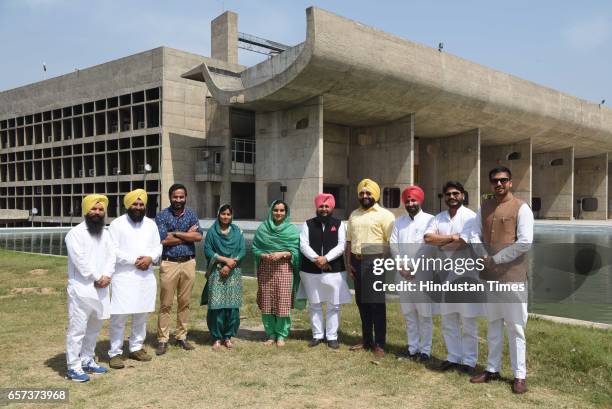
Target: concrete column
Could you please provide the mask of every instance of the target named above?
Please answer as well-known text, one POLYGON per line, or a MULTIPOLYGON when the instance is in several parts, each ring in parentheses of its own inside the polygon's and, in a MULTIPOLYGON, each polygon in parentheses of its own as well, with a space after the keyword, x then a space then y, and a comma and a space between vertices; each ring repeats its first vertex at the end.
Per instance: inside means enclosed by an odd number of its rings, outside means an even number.
POLYGON ((574 186, 574 180, 573 176, 574 168, 574 149, 572 147, 564 149, 550 152, 533 154, 533 193, 532 195, 534 203, 540 202, 541 206, 539 211, 534 207, 534 213, 537 218, 552 219, 566 219, 571 220, 573 217, 573 208, 574 200, 573 196, 574 186))
MULTIPOLYGON (((211 146, 224 146, 221 152, 222 158, 222 174, 221 182, 215 182, 220 185, 215 187, 220 197, 220 203, 231 203, 231 141, 232 137, 230 123, 230 108, 226 106, 222 106, 218 102, 211 98, 206 98, 205 104, 206 120, 206 145, 211 146)), ((215 217, 217 209, 206 209, 206 217, 215 217)))
POLYGON ((612 167, 608 161, 608 218, 612 220, 612 167))
POLYGON ((350 127, 324 122, 324 165, 323 169, 324 181, 324 190, 326 185, 334 188, 336 199, 336 207, 334 210, 334 216, 344 220, 349 216, 347 205, 354 201, 354 187, 349 186, 349 161, 350 131, 350 127))
POLYGON ((444 198, 437 197, 442 194, 442 187, 446 181, 453 180, 462 183, 468 194, 469 201, 468 207, 476 212, 479 206, 480 184, 480 129, 475 129, 461 134, 440 138, 419 138, 419 170, 421 186, 425 192, 425 201, 423 205, 424 210, 433 214, 445 209, 444 198))
POLYGON ((606 220, 608 217, 608 153, 596 156, 584 158, 576 158, 574 162, 574 216, 581 219, 598 220, 606 220), (583 209, 589 205, 585 202, 583 207, 577 202, 585 199, 590 201, 594 198, 597 202, 597 210, 593 211, 583 211, 583 209))
POLYGON ((488 146, 481 146, 481 195, 491 193, 489 181, 489 171, 495 167, 504 166, 511 170, 513 179, 513 186, 512 190, 514 195, 531 206, 532 188, 532 143, 530 138, 524 141, 511 144, 488 146))
MULTIPOLYGON (((350 133, 349 160, 348 164, 349 170, 349 183, 347 197, 347 206, 349 211, 354 209, 358 206, 356 185, 364 178, 368 178, 377 182, 381 189, 381 196, 380 203, 384 206, 383 199, 385 188, 402 190, 413 182, 414 150, 414 116, 410 115, 402 119, 382 126, 351 128, 350 133)), ((400 202, 399 207, 388 209, 399 215, 406 213, 400 202)))
POLYGON ((255 169, 256 191, 256 218, 260 220, 267 217, 270 202, 283 196, 274 188, 276 183, 286 186, 285 199, 291 209, 291 222, 302 222, 313 215, 313 201, 316 194, 322 191, 323 185, 323 104, 322 97, 316 97, 288 110, 273 112, 261 112, 256 114, 256 165, 255 169), (269 192, 276 191, 278 193, 269 198, 269 192))
POLYGON ((211 23, 211 58, 221 60, 231 63, 238 64, 238 59, 237 45, 238 41, 238 14, 228 11, 215 18, 211 23))

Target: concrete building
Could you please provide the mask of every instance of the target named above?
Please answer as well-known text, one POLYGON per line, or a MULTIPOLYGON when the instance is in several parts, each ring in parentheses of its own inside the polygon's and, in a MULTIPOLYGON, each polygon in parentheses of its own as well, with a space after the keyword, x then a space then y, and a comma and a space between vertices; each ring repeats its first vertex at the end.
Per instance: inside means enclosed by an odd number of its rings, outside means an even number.
MULTIPOLYGON (((238 42, 256 44, 250 37, 238 32, 238 15, 228 11, 212 21, 211 58, 163 47, 0 94, 0 209, 38 209, 34 224, 70 223, 84 193, 106 191, 115 203, 123 192, 145 185, 152 194, 150 213, 168 204, 166 192, 171 183, 182 182, 189 188, 189 201, 202 217, 212 217, 219 203, 232 201, 238 218, 263 218, 272 199, 284 197, 292 208, 293 221, 301 221, 313 214, 312 198, 320 190, 336 194, 339 216, 346 216, 357 205, 355 187, 360 178, 369 177, 381 183, 383 205, 401 214, 400 191, 406 184, 419 183, 427 193, 425 208, 436 213, 441 207, 440 186, 449 178, 460 180, 469 192, 469 207, 476 209, 489 188, 487 171, 493 166, 504 165, 513 170, 515 192, 532 206, 536 217, 554 219, 606 219, 612 215, 609 157, 612 147, 612 110, 362 25, 318 8, 308 8, 306 41, 290 48, 267 40, 262 41, 276 54, 251 68, 237 65, 238 42)), ((118 215, 117 204, 108 209, 111 217, 118 215)))

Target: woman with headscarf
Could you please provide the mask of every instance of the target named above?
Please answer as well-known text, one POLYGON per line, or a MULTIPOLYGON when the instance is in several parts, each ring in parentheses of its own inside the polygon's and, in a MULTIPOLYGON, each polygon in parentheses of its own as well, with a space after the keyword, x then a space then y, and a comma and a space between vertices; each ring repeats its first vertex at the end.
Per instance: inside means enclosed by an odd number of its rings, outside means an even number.
POLYGON ((201 305, 208 305, 207 324, 213 340, 213 349, 219 349, 222 343, 226 348, 233 348, 231 338, 236 335, 240 322, 240 316, 239 309, 242 303, 242 281, 240 263, 246 252, 244 236, 240 228, 232 222, 233 216, 233 210, 230 204, 223 204, 217 212, 217 219, 208 231, 205 239, 204 250, 208 265, 206 274, 208 279, 202 294, 201 305))
POLYGON ((300 233, 297 227, 290 223, 290 210, 286 203, 280 200, 275 200, 271 205, 267 219, 260 226, 257 230, 253 241, 253 253, 255 257, 258 284, 257 303, 262 313, 262 319, 267 337, 265 344, 270 345, 276 343, 280 347, 285 346, 285 340, 288 336, 291 325, 290 311, 293 304, 293 299, 299 283, 299 274, 300 260, 299 241, 300 233))

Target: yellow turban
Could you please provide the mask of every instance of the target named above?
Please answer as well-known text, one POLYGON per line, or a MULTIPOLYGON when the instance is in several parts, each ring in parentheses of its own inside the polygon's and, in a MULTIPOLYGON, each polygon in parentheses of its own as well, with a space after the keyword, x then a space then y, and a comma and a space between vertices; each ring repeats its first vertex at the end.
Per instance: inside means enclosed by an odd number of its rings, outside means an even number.
POLYGON ((378 184, 372 180, 370 179, 363 179, 358 185, 358 195, 364 188, 371 193, 375 201, 378 201, 380 198, 380 188, 378 184))
POLYGON ((89 211, 98 203, 101 203, 106 211, 108 204, 108 199, 106 196, 98 194, 92 194, 85 197, 82 201, 82 216, 86 216, 89 211))
POLYGON ((123 201, 125 208, 128 209, 135 203, 137 199, 141 199, 146 207, 148 196, 145 190, 141 189, 136 189, 126 194, 123 201))

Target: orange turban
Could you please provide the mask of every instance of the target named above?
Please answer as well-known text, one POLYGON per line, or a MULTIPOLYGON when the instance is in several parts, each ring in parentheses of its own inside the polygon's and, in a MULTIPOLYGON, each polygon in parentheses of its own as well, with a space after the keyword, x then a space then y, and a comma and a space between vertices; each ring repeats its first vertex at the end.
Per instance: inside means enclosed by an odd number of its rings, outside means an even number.
POLYGON ((405 205, 409 196, 410 197, 414 199, 420 204, 422 204, 424 200, 425 196, 424 192, 420 187, 416 185, 406 187, 402 193, 402 201, 405 205))

